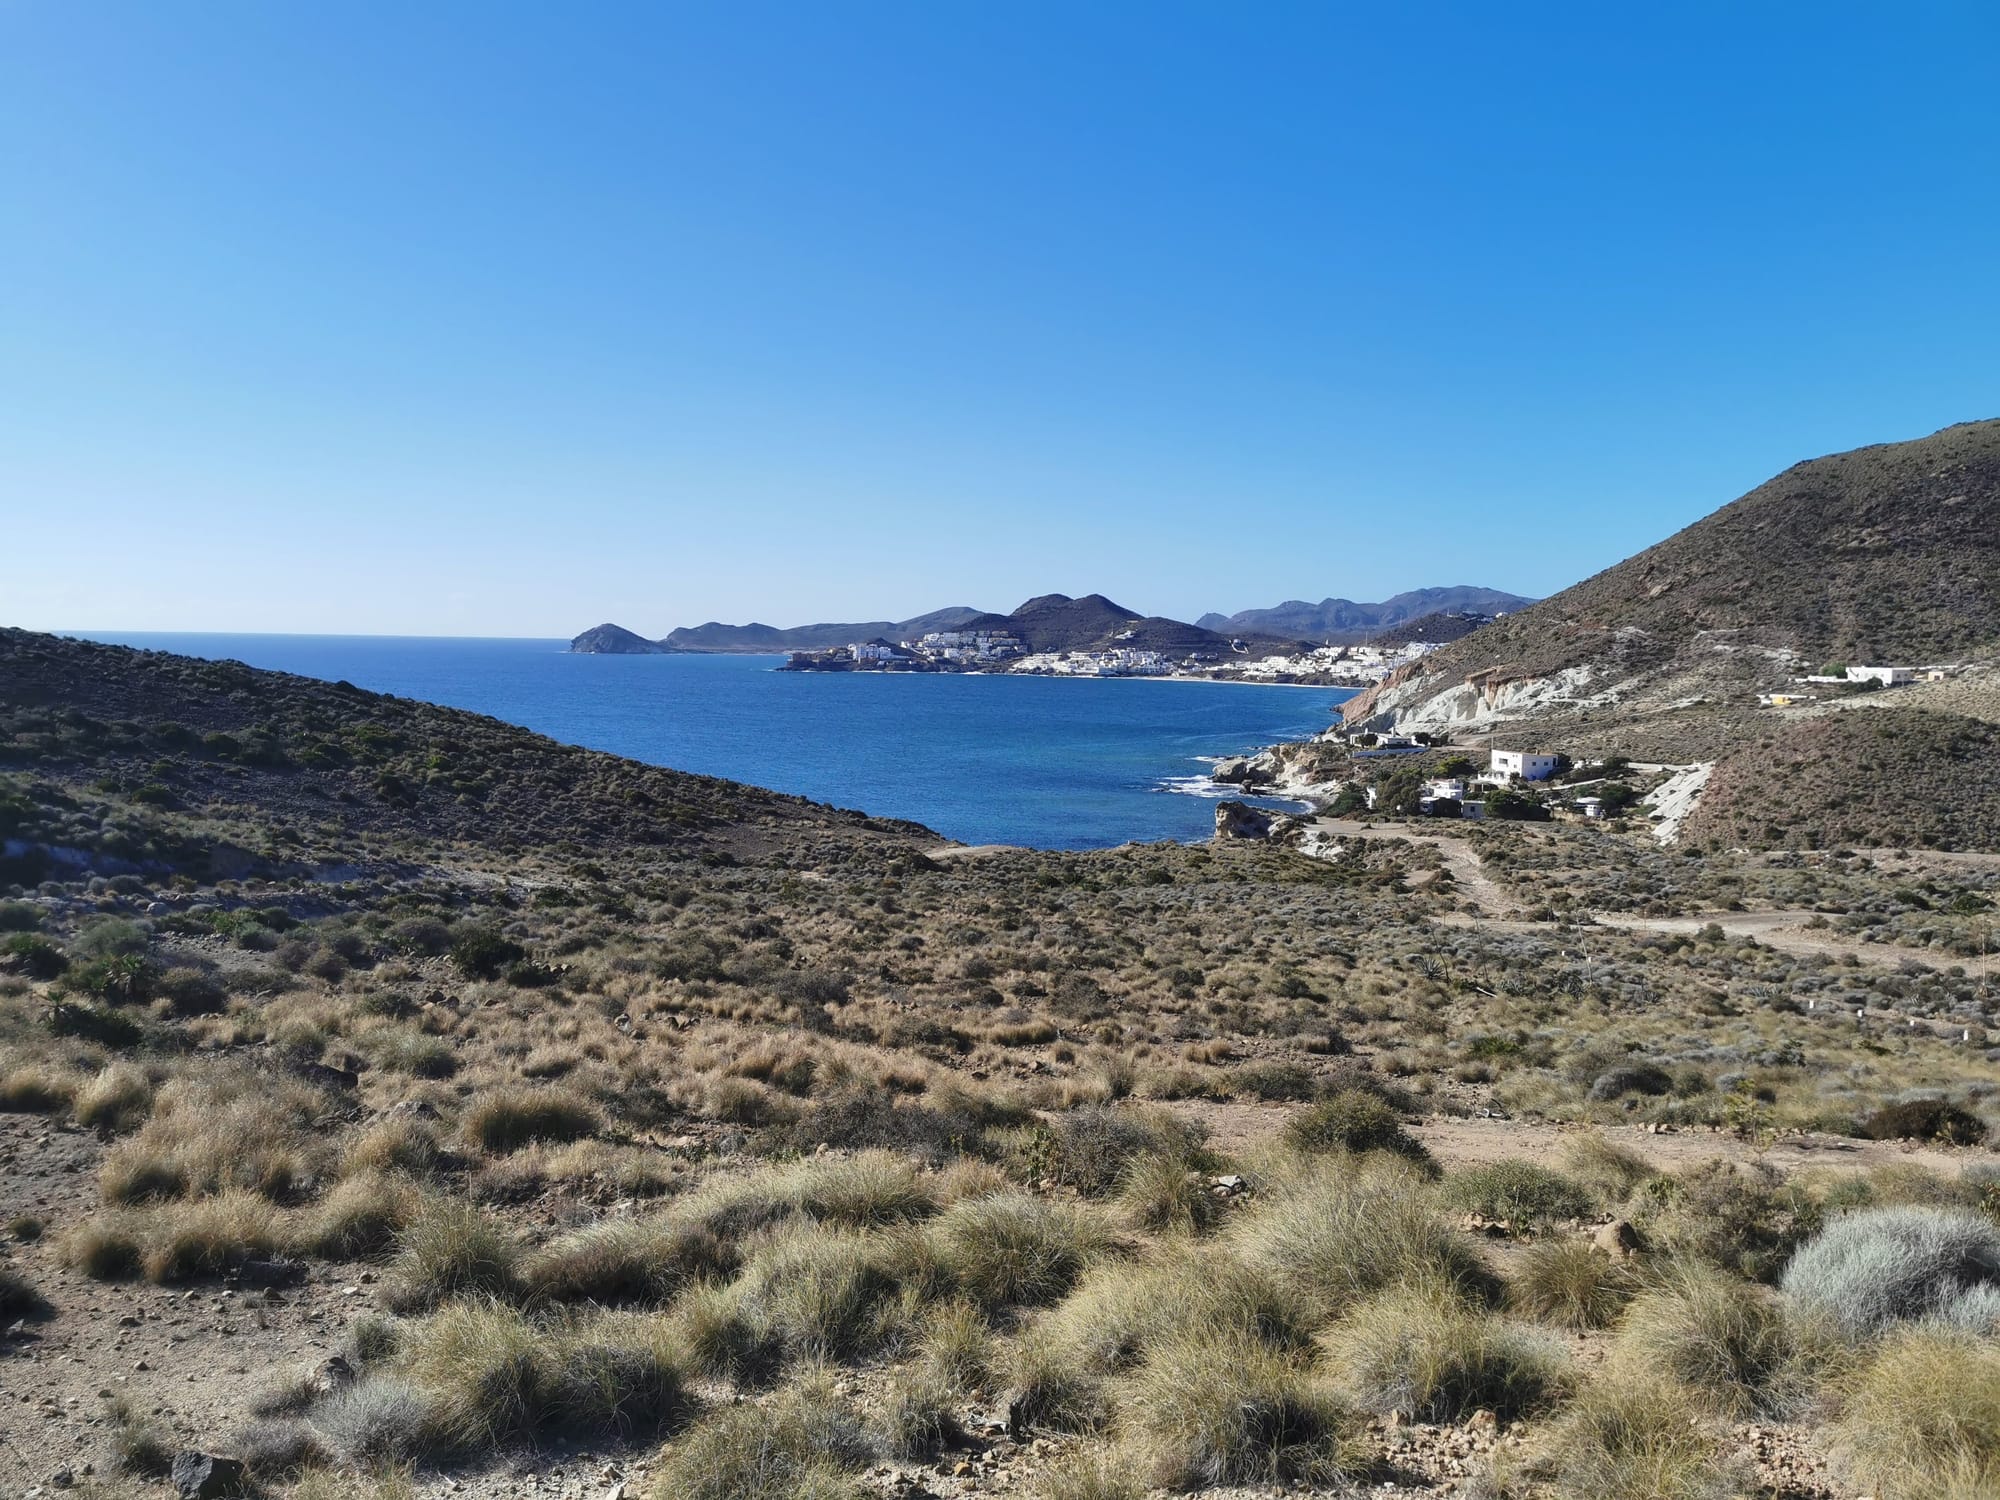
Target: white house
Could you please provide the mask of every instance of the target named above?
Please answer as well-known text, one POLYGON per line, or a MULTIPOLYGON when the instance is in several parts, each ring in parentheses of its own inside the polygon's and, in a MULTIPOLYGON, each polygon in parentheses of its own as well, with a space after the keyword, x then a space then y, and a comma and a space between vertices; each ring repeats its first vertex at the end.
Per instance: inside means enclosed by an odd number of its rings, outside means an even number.
POLYGON ((1846 680, 1851 683, 1863 683, 1872 682, 1884 686, 1902 685, 1916 681, 1916 672, 1914 668, 1886 666, 1863 666, 1849 665, 1846 669, 1846 680))
POLYGON ((1467 787, 1464 778, 1433 778, 1424 784, 1421 794, 1421 801, 1449 800, 1464 803, 1467 799, 1467 787))
POLYGON ((1545 780, 1555 774, 1558 759, 1555 755, 1497 749, 1491 752, 1488 776, 1527 781, 1545 780))

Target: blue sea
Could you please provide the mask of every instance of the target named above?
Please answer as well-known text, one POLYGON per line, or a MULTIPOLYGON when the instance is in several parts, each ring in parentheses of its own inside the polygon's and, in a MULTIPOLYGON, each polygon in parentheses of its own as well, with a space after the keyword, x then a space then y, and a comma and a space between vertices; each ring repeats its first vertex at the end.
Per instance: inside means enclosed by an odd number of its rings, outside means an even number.
POLYGON ((1231 794, 1206 779, 1210 761, 1323 730, 1346 690, 1133 679, 1057 679, 1014 676, 780 673, 776 656, 571 656, 562 641, 528 640, 144 633, 92 634, 91 638, 287 671, 485 713, 561 740, 669 767, 735 779, 879 815, 916 820, 958 841, 1069 849, 1101 848, 1136 840, 1203 839, 1212 831, 1213 798, 1231 794))

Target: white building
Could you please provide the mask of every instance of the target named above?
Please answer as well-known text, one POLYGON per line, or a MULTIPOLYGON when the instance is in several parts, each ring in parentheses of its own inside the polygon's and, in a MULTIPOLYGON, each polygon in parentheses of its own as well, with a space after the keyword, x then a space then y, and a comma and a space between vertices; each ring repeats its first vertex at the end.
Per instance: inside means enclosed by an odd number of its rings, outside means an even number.
POLYGON ((1488 772, 1489 778, 1518 779, 1524 781, 1540 781, 1555 775, 1558 759, 1556 755, 1517 751, 1495 750, 1491 752, 1488 772))
POLYGON ((1886 666, 1863 666, 1849 665, 1846 669, 1846 681, 1853 683, 1866 683, 1871 682, 1884 686, 1908 684, 1916 680, 1915 668, 1886 666))
POLYGON ((1423 785, 1421 799, 1426 802, 1441 800, 1449 800, 1464 803, 1467 799, 1467 783, 1460 777, 1430 779, 1423 785))

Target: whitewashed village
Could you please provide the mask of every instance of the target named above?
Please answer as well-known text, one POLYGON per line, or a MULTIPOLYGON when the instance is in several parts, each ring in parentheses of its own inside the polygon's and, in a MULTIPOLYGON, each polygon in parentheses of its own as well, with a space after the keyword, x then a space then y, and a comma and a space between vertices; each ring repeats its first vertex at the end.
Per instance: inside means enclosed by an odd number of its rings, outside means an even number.
POLYGON ((1252 655, 1240 640, 1232 643, 1232 654, 1175 653, 1116 643, 1098 650, 1031 652, 1011 631, 934 631, 911 641, 893 642, 879 638, 820 651, 795 651, 780 671, 986 672, 1067 677, 1169 677, 1237 681, 1362 687, 1373 684, 1443 644, 1421 641, 1392 645, 1330 645, 1288 654, 1252 655))

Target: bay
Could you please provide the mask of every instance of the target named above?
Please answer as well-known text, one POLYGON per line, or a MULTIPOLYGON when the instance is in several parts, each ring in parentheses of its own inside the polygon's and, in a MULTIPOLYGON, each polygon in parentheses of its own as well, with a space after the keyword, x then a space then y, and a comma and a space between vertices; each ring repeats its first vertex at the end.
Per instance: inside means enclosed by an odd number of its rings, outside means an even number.
POLYGON ((1001 675, 780 673, 776 656, 571 656, 562 641, 536 640, 88 632, 89 638, 281 670, 484 713, 561 740, 665 766, 743 781, 883 816, 913 819, 959 841, 1067 849, 1103 848, 1134 840, 1207 838, 1215 797, 1237 794, 1206 779, 1210 761, 1325 729, 1346 690, 1139 679, 1055 679, 1001 675))

